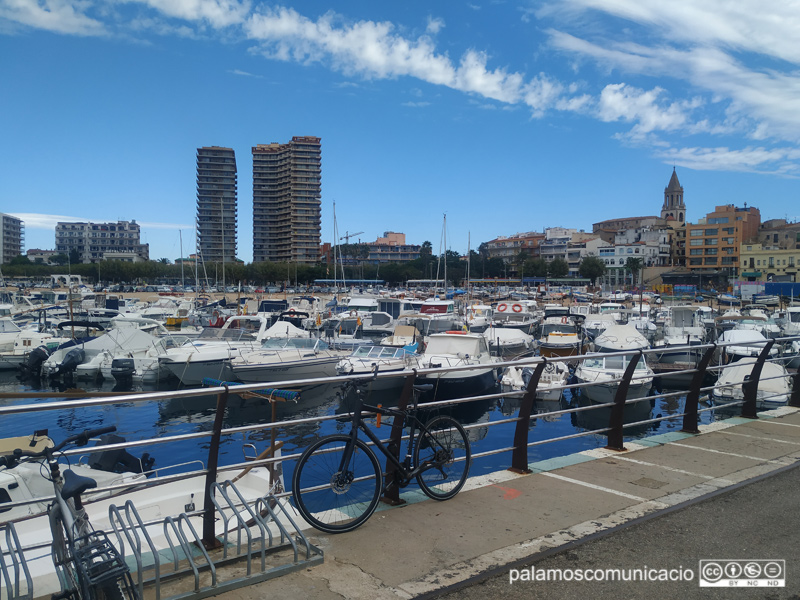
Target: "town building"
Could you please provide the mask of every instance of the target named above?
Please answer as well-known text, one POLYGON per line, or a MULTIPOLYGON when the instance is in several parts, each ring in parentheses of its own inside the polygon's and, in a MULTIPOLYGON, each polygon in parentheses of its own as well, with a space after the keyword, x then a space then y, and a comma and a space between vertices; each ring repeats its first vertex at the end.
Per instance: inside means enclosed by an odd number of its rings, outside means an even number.
POLYGON ((757 240, 760 223, 760 212, 758 208, 745 206, 741 209, 731 204, 716 207, 714 211, 699 219, 696 224, 686 223, 686 266, 694 273, 715 271, 728 277, 737 277, 739 270, 740 247, 743 243, 757 240))
POLYGON ((210 146, 196 149, 196 192, 197 196, 196 219, 196 241, 197 251, 205 263, 223 263, 232 262, 236 259, 238 214, 237 203, 237 171, 235 153, 233 149, 224 147, 210 146))
POLYGON ((29 249, 26 253, 28 260, 32 263, 50 265, 53 257, 59 254, 57 251, 53 250, 29 249))
POLYGON ((405 233, 385 232, 383 236, 376 239, 376 241, 368 244, 369 249, 368 253, 367 262, 374 264, 394 262, 408 262, 419 258, 421 247, 420 245, 406 243, 406 237, 405 233))
POLYGON ((765 246, 771 246, 783 249, 791 249, 800 248, 800 223, 790 223, 783 219, 772 219, 762 223, 759 229, 758 236, 758 242, 765 246))
POLYGON ((319 260, 321 231, 321 139, 317 137, 295 137, 287 144, 273 143, 252 147, 253 167, 253 262, 283 262, 313 264, 319 260))
POLYGON ((500 236, 486 243, 488 258, 499 258, 508 264, 514 264, 520 253, 524 253, 531 258, 535 258, 539 256, 539 248, 540 244, 545 238, 545 233, 529 232, 524 233, 519 233, 509 236, 500 236))
POLYGON ((24 222, 18 218, 8 214, 0 213, 0 264, 7 264, 13 259, 22 254, 24 243, 24 222))
POLYGON ((740 278, 747 281, 760 282, 796 282, 798 265, 800 265, 800 245, 796 244, 792 247, 781 247, 777 245, 763 245, 759 243, 749 243, 745 242, 742 246, 740 252, 740 278))
POLYGON ((104 260, 123 260, 128 261, 149 260, 149 245, 140 243, 140 227, 135 220, 112 222, 58 222, 55 229, 56 251, 61 254, 69 254, 77 253, 78 261, 85 264, 98 262, 104 260))

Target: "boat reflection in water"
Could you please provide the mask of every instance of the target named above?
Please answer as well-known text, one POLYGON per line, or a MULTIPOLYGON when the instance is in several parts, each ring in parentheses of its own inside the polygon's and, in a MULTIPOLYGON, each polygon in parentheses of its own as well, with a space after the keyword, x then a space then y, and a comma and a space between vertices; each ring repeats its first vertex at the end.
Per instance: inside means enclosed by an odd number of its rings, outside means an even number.
MULTIPOLYGON (((569 404, 569 408, 586 407, 592 407, 592 409, 571 413, 572 424, 585 430, 599 430, 609 428, 612 406, 601 406, 592 401, 593 400, 580 392, 584 390, 576 390, 569 404)), ((637 402, 624 405, 623 422, 626 425, 658 417, 662 414, 652 415, 655 404, 655 398, 642 398, 637 402)), ((657 430, 661 422, 656 422, 626 427, 622 430, 625 437, 643 437, 657 430)), ((604 431, 602 435, 608 435, 604 431)))

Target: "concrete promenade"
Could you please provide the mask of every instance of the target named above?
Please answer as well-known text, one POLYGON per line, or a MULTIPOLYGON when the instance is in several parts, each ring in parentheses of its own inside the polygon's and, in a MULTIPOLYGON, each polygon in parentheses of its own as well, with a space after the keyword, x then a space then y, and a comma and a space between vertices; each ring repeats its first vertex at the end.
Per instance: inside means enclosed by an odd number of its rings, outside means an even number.
POLYGON ((700 427, 701 434, 667 433, 626 444, 627 452, 593 450, 530 465, 534 474, 520 475, 504 472, 472 478, 462 492, 449 502, 435 503, 413 489, 402 495, 409 503, 398 508, 380 508, 367 523, 354 532, 332 536, 308 529, 311 541, 325 551, 324 564, 219 596, 226 600, 266 598, 354 599, 463 598, 570 598, 591 594, 593 598, 800 598, 800 569, 794 555, 800 548, 800 512, 796 502, 800 471, 791 467, 800 464, 800 411, 791 407, 760 413, 758 420, 733 418, 700 427), (786 559, 786 587, 749 589, 701 588, 698 583, 700 559, 786 559), (509 581, 510 570, 530 567, 574 569, 642 568, 691 571, 694 579, 681 581, 602 583, 509 581))

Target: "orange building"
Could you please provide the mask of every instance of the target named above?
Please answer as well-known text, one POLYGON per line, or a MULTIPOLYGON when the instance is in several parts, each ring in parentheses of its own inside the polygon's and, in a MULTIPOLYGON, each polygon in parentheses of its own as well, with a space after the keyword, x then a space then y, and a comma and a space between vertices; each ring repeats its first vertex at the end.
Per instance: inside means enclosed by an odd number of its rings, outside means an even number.
POLYGON ((686 223, 686 266, 693 271, 717 270, 730 277, 738 276, 740 266, 740 247, 742 243, 757 237, 761 220, 759 209, 754 207, 737 208, 733 204, 716 207, 714 212, 709 213, 695 224, 686 223))

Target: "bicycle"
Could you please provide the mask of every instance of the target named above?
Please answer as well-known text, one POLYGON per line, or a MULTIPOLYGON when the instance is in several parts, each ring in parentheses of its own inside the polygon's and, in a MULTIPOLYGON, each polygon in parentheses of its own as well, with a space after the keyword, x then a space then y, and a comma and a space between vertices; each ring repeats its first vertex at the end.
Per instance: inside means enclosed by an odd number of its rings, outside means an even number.
POLYGON ((17 449, 10 455, 0 456, 0 465, 12 469, 23 460, 45 459, 42 463, 42 476, 53 483, 55 498, 48 506, 47 511, 52 537, 51 553, 61 587, 61 592, 52 595, 51 600, 138 600, 138 596, 128 567, 118 550, 112 545, 104 531, 93 529, 81 499, 81 494, 98 486, 94 479, 75 474, 70 468, 61 472, 57 453, 67 445, 85 446, 91 438, 116 431, 116 427, 111 426, 83 432, 65 439, 57 445, 35 452, 17 449), (48 470, 43 469, 46 461, 48 470))
POLYGON ((307 448, 300 457, 292 477, 292 492, 295 506, 308 523, 325 533, 341 533, 354 530, 366 521, 376 509, 382 492, 394 485, 405 488, 414 478, 428 497, 441 501, 452 498, 461 490, 467 479, 471 458, 469 438, 460 423, 448 415, 437 415, 424 424, 417 418, 419 393, 432 390, 432 384, 415 385, 412 406, 404 410, 386 408, 364 404, 360 386, 367 383, 368 379, 354 381, 357 399, 351 418, 350 434, 335 434, 324 437, 307 448), (410 428, 405 456, 402 462, 369 428, 364 421, 364 412, 377 415, 379 427, 382 415, 402 420, 403 427, 410 428), (359 436, 359 429, 366 435, 394 468, 394 475, 387 485, 375 452, 359 436))

